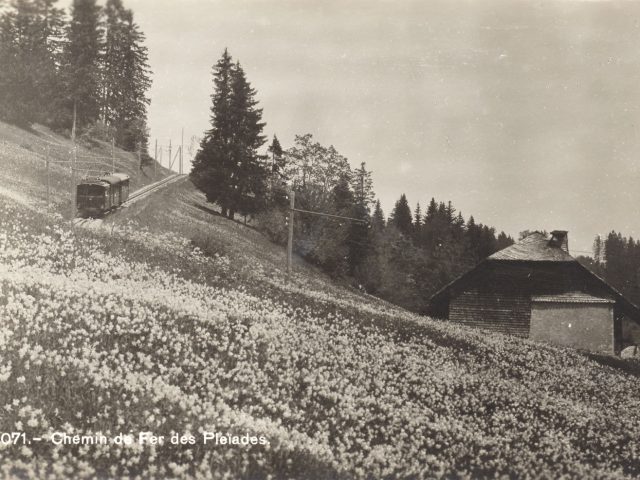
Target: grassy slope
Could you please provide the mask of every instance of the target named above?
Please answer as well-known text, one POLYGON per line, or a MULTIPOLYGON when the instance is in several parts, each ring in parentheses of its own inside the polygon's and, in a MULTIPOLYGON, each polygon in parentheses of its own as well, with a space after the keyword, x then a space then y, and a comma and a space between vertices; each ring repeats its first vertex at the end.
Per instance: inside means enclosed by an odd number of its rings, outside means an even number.
MULTIPOLYGON (((33 208, 46 208, 46 187, 47 175, 45 158, 49 155, 50 167, 51 211, 67 216, 70 212, 70 199, 71 181, 70 164, 60 162, 72 160, 72 141, 54 133, 45 127, 35 126, 33 130, 28 131, 0 122, 0 193, 33 208)), ((86 175, 94 175, 111 170, 111 146, 104 142, 89 142, 81 140, 77 155, 78 167, 84 169, 77 172, 77 180, 86 175)), ((136 155, 116 148, 114 151, 116 171, 128 174, 131 178, 131 191, 153 182, 154 166, 147 166, 140 172, 136 155)), ((169 172, 165 168, 157 167, 156 171, 157 179, 164 178, 169 172)))
POLYGON ((76 238, 62 221, 9 200, 0 205, 0 431, 24 430, 36 436, 58 431, 119 433, 152 430, 160 434, 197 432, 201 429, 266 435, 268 447, 177 446, 141 447, 0 446, 0 473, 41 476, 46 471, 57 477, 104 475, 190 476, 259 478, 270 474, 290 478, 486 476, 495 473, 513 476, 632 477, 640 474, 638 430, 640 426, 637 366, 627 362, 611 367, 575 352, 539 345, 532 342, 472 331, 414 316, 402 310, 331 284, 322 274, 300 262, 293 280, 287 283, 282 268, 285 253, 248 228, 215 215, 188 182, 182 182, 116 215, 94 229, 78 229, 76 238))

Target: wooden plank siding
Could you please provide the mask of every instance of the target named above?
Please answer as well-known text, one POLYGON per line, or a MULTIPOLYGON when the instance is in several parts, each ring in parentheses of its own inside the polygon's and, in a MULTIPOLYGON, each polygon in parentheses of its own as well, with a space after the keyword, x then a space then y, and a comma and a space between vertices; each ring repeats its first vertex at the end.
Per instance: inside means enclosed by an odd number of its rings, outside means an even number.
POLYGON ((529 295, 519 294, 510 294, 506 295, 501 293, 473 290, 462 293, 452 300, 450 304, 449 315, 450 320, 461 324, 485 329, 501 333, 528 338, 531 314, 531 303, 529 295))

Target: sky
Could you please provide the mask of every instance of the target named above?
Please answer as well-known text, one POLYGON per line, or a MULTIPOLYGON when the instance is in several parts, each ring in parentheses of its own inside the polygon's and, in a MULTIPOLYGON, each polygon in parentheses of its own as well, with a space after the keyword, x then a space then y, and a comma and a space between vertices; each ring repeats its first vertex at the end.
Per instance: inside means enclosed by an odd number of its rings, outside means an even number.
POLYGON ((332 145, 356 167, 363 161, 373 173, 375 190, 387 215, 400 194, 405 193, 413 207, 419 201, 424 207, 432 197, 452 204, 466 216, 515 236, 524 229, 568 230, 571 253, 589 252, 595 235, 614 230, 640 238, 640 171, 638 159, 640 152, 640 3, 551 0, 545 1, 315 0, 125 0, 147 37, 153 80, 149 117, 152 153, 155 139, 163 146, 179 144, 183 127, 186 144, 208 128, 212 88, 211 69, 226 47, 240 61, 263 109, 266 135, 277 135, 285 149, 293 144, 295 134, 311 133, 321 144, 332 145))

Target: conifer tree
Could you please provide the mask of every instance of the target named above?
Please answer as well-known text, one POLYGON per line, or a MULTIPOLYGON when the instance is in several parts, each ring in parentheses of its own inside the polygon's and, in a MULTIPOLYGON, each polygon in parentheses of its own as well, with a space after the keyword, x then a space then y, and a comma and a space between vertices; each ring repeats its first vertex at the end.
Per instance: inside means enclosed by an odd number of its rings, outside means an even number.
POLYGON ((35 122, 49 122, 54 108, 53 100, 59 88, 58 71, 64 19, 62 10, 55 6, 57 0, 16 0, 0 17, 0 118, 21 126, 28 126, 35 122))
POLYGON ((73 0, 70 23, 67 30, 67 39, 63 53, 62 76, 63 86, 61 102, 61 116, 58 120, 59 126, 70 126, 71 119, 75 108, 77 115, 77 123, 80 129, 86 127, 97 121, 100 112, 102 30, 100 20, 101 8, 97 5, 96 0, 73 0))
POLYGON ((205 132, 198 151, 194 159, 192 170, 190 175, 195 185, 206 194, 207 201, 220 204, 222 216, 228 216, 231 199, 229 183, 232 173, 232 163, 230 147, 232 140, 232 127, 230 113, 232 59, 226 48, 222 56, 214 66, 213 73, 214 92, 212 96, 212 104, 210 117, 212 128, 205 132))
POLYGON ((132 11, 124 8, 121 0, 107 0, 104 11, 106 18, 102 89, 101 96, 101 117, 111 129, 117 144, 128 150, 140 149, 146 152, 148 139, 146 122, 147 108, 150 102, 146 95, 151 83, 147 49, 144 45, 145 38, 139 27, 134 21, 132 11))
POLYGON ((414 237, 416 240, 420 238, 421 234, 422 226, 422 213, 421 208, 419 202, 418 202, 414 211, 414 218, 413 222, 414 230, 414 237))
POLYGON ((366 170, 366 164, 362 161, 360 168, 356 169, 351 179, 351 183, 354 194, 353 208, 351 214, 352 217, 365 221, 368 223, 354 222, 350 223, 348 240, 349 244, 349 259, 350 273, 353 275, 357 269, 366 258, 371 247, 370 242, 370 236, 369 223, 371 215, 371 206, 374 202, 375 196, 373 189, 373 182, 371 172, 366 170))
POLYGON ((396 203, 391 215, 390 221, 389 223, 393 225, 402 233, 408 236, 411 236, 413 229, 412 218, 412 214, 405 194, 402 194, 400 198, 396 203))
POLYGON ((195 158, 191 176, 195 185, 205 193, 208 201, 218 203, 224 216, 233 218, 236 212, 246 215, 259 211, 265 200, 265 188, 266 172, 260 161, 264 160, 258 153, 258 149, 265 143, 265 137, 261 134, 265 123, 261 122, 262 110, 257 108, 256 92, 247 81, 243 70, 239 64, 234 64, 226 48, 221 58, 214 67, 214 92, 212 96, 211 119, 212 128, 206 132, 195 158))
POLYGON ((377 200, 375 204, 374 213, 373 211, 371 222, 372 229, 375 233, 375 231, 381 231, 385 228, 386 224, 384 214, 379 200, 377 200))
POLYGON ((266 186, 267 172, 263 164, 267 157, 258 154, 258 150, 265 142, 267 138, 261 134, 265 125, 262 121, 262 109, 257 108, 258 102, 255 98, 256 92, 247 80, 244 71, 238 61, 232 70, 231 99, 231 115, 234 133, 234 149, 235 171, 231 183, 234 188, 233 195, 233 201, 230 207, 230 218, 233 218, 236 211, 244 215, 256 213, 264 208, 266 197, 266 186))
POLYGON ((283 154, 284 152, 278 139, 276 135, 274 135, 272 142, 267 151, 271 154, 271 169, 273 174, 277 176, 284 176, 284 159, 283 154))

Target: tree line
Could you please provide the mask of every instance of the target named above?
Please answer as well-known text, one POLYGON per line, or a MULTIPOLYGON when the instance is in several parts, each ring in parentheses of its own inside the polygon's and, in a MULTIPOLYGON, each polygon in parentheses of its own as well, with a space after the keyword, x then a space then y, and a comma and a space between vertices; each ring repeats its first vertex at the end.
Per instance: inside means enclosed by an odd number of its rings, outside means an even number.
POLYGON ((288 191, 295 191, 296 208, 348 218, 329 218, 301 213, 295 215, 295 251, 330 275, 347 281, 368 292, 418 312, 425 312, 430 294, 488 255, 513 243, 513 239, 503 232, 496 235, 495 229, 477 222, 472 216, 467 219, 449 202, 431 200, 424 212, 419 204, 412 210, 405 195, 401 195, 387 219, 373 189, 372 175, 364 163, 355 169, 333 146, 325 146, 314 140, 311 134, 297 135, 292 146, 284 149, 275 135, 265 153, 260 153, 267 140, 263 133, 264 125, 255 92, 248 81, 241 65, 226 50, 213 67, 213 87, 210 129, 205 132, 190 175, 194 184, 204 192, 208 201, 219 204, 222 215, 232 219, 237 215, 252 216, 257 226, 277 243, 286 244, 289 216, 288 191))
POLYGON ((625 237, 620 233, 613 231, 604 238, 599 236, 595 238, 593 246, 593 257, 582 256, 577 259, 605 280, 636 305, 640 305, 640 240, 635 240, 631 237, 625 237))
POLYGON ((99 6, 95 0, 73 0, 69 13, 56 6, 58 0, 13 0, 0 16, 0 119, 27 128, 36 123, 44 124, 58 131, 70 133, 75 115, 78 133, 107 140, 114 139, 118 146, 131 151, 139 149, 146 153, 148 144, 147 111, 150 101, 147 95, 151 83, 147 49, 144 45, 145 38, 130 9, 125 8, 121 0, 107 0, 105 6, 99 6))

